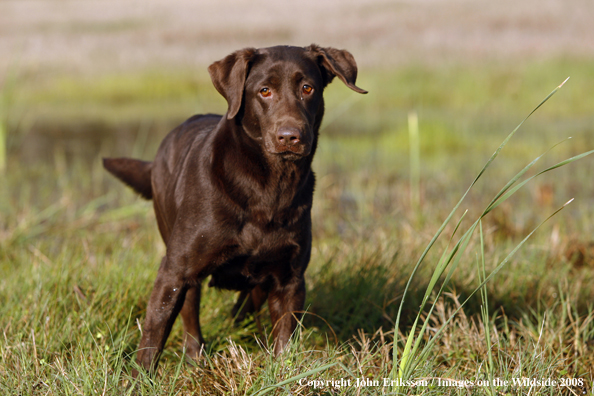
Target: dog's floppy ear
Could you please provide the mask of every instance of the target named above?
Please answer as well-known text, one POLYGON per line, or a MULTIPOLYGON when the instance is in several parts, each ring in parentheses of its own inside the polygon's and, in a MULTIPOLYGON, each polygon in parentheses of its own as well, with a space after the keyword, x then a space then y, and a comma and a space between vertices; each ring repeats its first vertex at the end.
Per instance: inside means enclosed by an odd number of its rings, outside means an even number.
POLYGON ((326 85, 331 82, 334 77, 337 76, 344 82, 346 86, 358 93, 366 94, 368 92, 360 88, 355 85, 357 74, 357 67, 356 62, 353 56, 350 52, 329 47, 320 47, 312 43, 307 49, 317 55, 319 64, 324 78, 324 82, 326 85))
POLYGON ((208 69, 212 82, 219 93, 226 99, 228 106, 227 118, 231 119, 236 116, 241 107, 242 100, 245 82, 250 62, 253 58, 256 52, 256 48, 245 48, 229 55, 223 59, 210 65, 208 69))

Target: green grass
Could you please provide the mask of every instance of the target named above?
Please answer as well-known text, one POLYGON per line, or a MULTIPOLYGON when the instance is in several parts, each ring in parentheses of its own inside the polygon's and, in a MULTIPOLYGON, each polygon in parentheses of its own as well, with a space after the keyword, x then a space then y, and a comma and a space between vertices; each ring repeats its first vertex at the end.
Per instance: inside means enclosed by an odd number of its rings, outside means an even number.
MULTIPOLYGON (((556 143, 573 136, 546 155, 535 168, 540 170, 593 147, 592 61, 553 61, 537 64, 475 66, 407 67, 396 70, 361 71, 358 84, 371 92, 366 96, 355 95, 336 81, 327 89, 326 116, 314 165, 318 178, 314 202, 314 247, 307 275, 307 312, 290 351, 277 360, 265 352, 271 327, 266 308, 260 318, 261 326, 251 320, 235 328, 229 313, 236 295, 203 287, 202 324, 208 344, 206 358, 196 366, 183 361, 181 328, 177 322, 168 341, 155 381, 141 377, 141 394, 250 394, 312 370, 324 369, 307 377, 308 381, 388 377, 393 367, 393 330, 404 287, 421 253, 484 163, 518 122, 554 87, 570 74, 572 79, 522 127, 462 203, 456 219, 467 209, 461 228, 470 226, 501 187, 529 162, 556 143), (419 204, 411 203, 407 116, 410 110, 419 113, 420 173, 419 204)), ((103 76, 53 79, 18 77, 8 110, 8 166, 0 190, 0 393, 17 395, 125 394, 145 308, 160 259, 164 252, 150 203, 141 200, 101 169, 100 157, 112 154, 151 158, 169 124, 194 112, 221 112, 225 106, 203 72, 148 72, 132 76, 103 76), (103 123, 84 138, 84 129, 57 141, 50 126, 89 125, 103 123), (52 145, 37 152, 22 145, 50 133, 52 145), (126 139, 109 130, 121 123, 131 126, 126 139)), ((592 389, 594 326, 594 249, 592 159, 588 158, 537 178, 482 220, 483 240, 471 238, 446 291, 438 298, 425 335, 415 331, 423 346, 441 329, 429 357, 419 361, 409 377, 461 380, 534 378, 583 378, 592 389), (486 286, 486 294, 474 296, 445 327, 445 322, 478 285, 536 225, 572 197, 574 202, 540 228, 486 286), (477 272, 477 260, 484 252, 484 266, 477 272)), ((412 282, 403 307, 399 330, 401 339, 408 337, 430 278, 448 241, 439 239, 412 282)), ((379 394, 383 387, 302 387, 296 381, 283 385, 285 390, 270 390, 277 394, 379 394)), ((433 387, 400 389, 407 394, 484 394, 489 388, 433 387)), ((538 394, 566 394, 561 388, 540 388, 538 394)), ((520 387, 494 388, 497 394, 520 392, 520 387)), ((456 225, 447 225, 443 233, 450 235, 456 225)), ((400 357, 404 344, 395 345, 400 357)))

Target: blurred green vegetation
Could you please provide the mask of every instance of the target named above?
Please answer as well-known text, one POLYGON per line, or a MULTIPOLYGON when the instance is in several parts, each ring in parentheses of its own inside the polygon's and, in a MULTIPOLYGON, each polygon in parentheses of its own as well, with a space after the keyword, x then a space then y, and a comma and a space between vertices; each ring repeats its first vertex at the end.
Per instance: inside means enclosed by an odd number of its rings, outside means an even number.
MULTIPOLYGON (((352 136, 359 144, 387 146, 401 156, 408 149, 406 115, 411 109, 419 113, 421 132, 421 149, 427 165, 442 158, 488 152, 543 95, 570 75, 570 81, 559 94, 555 104, 544 108, 528 127, 533 133, 527 133, 522 137, 523 143, 511 148, 519 156, 528 154, 530 149, 545 149, 558 141, 560 136, 572 136, 577 147, 594 144, 592 112, 594 97, 590 94, 594 88, 594 60, 549 60, 536 62, 524 61, 518 64, 462 65, 409 65, 387 70, 360 70, 358 83, 370 91, 367 96, 354 95, 337 80, 325 90, 327 112, 322 132, 323 136, 352 136)), ((63 138, 70 134, 80 139, 82 134, 95 146, 98 140, 109 140, 118 131, 134 137, 142 126, 158 124, 158 129, 151 132, 150 140, 159 141, 170 128, 194 113, 223 113, 226 101, 214 90, 205 67, 194 70, 148 70, 122 74, 89 76, 44 74, 15 76, 10 96, 6 101, 9 144, 12 154, 19 151, 24 136, 34 129, 36 135, 55 136, 58 129, 63 138)))

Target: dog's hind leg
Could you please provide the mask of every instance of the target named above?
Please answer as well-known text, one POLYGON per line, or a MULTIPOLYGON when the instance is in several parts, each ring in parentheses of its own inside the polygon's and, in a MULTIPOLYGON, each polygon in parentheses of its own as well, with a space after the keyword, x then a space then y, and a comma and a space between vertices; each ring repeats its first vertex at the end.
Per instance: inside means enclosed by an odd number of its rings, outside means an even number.
POLYGON ((187 290, 183 307, 181 313, 185 335, 184 336, 184 343, 186 350, 186 355, 196 361, 200 356, 204 341, 201 331, 199 316, 200 310, 201 288, 201 283, 187 290))
POLYGON ((239 296, 232 310, 232 316, 234 317, 235 323, 241 323, 245 318, 247 314, 253 313, 257 313, 265 302, 269 294, 260 286, 256 286, 250 291, 242 291, 239 296))

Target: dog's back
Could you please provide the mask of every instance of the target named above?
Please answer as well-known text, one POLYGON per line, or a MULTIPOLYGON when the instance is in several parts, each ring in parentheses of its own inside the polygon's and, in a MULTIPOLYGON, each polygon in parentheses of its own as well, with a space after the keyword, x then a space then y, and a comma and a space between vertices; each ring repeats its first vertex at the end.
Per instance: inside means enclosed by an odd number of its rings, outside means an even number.
MULTIPOLYGON (((196 140, 202 140, 208 133, 214 129, 222 117, 220 115, 208 114, 203 115, 194 115, 168 134, 161 144, 159 150, 161 157, 165 162, 166 167, 171 175, 175 174, 176 161, 181 158, 185 158, 192 145, 196 143, 196 140)), ((144 198, 149 200, 153 198, 152 183, 152 178, 153 162, 129 158, 103 158, 103 167, 134 190, 144 198)))

